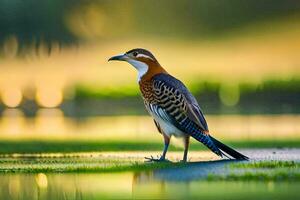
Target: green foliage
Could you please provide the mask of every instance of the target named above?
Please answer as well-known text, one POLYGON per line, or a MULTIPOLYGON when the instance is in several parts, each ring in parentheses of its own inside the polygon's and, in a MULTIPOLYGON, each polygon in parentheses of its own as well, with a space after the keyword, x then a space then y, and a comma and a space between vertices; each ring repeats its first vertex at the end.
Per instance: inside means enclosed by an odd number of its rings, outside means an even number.
POLYGON ((40 43, 45 43, 50 48, 52 42, 55 42, 63 44, 69 44, 77 41, 76 37, 71 33, 65 25, 64 16, 69 9, 77 4, 81 0, 74 0, 70 1, 66 0, 42 0, 44 1, 32 0, 23 1, 17 0, 11 0, 9 1, 0 1, 0 27, 1 31, 0 38, 0 43, 11 35, 15 36, 19 42, 20 47, 26 47, 30 44, 36 47, 38 47, 40 43))
MULTIPOLYGON (((263 93, 273 93, 285 91, 287 93, 300 93, 300 78, 295 77, 287 80, 277 79, 269 79, 265 80, 258 84, 252 83, 241 82, 234 85, 238 85, 238 88, 241 95, 249 93, 254 94, 258 92, 263 93)), ((86 86, 82 85, 78 85, 75 89, 75 98, 99 98, 116 97, 123 98, 127 97, 138 96, 139 94, 138 88, 135 86, 125 86, 118 88, 93 88, 86 86)), ((223 81, 218 82, 214 81, 205 80, 200 82, 193 81, 189 85, 189 90, 196 95, 212 94, 216 93, 216 94, 220 93, 221 88, 225 83, 221 82, 223 81)))
POLYGON ((125 86, 118 88, 101 88, 103 89, 92 88, 87 86, 81 85, 77 85, 75 88, 75 99, 79 100, 82 99, 91 99, 95 98, 99 99, 108 98, 118 98, 131 97, 135 97, 139 95, 139 92, 137 87, 133 85, 131 86, 125 86))
MULTIPOLYGON (((287 80, 275 79, 270 79, 263 81, 260 83, 249 83, 245 82, 237 83, 228 83, 212 81, 191 82, 189 85, 191 91, 199 101, 206 114, 223 113, 255 114, 264 113, 272 114, 283 113, 299 113, 300 109, 299 98, 300 100, 300 78, 295 77, 287 80)), ((84 102, 86 100, 98 101, 101 100, 103 104, 106 102, 113 106, 110 106, 112 110, 106 109, 108 115, 114 113, 120 113, 120 105, 127 110, 125 113, 145 114, 143 106, 137 86, 126 86, 115 89, 109 88, 104 89, 102 88, 92 88, 81 86, 75 88, 75 102, 78 101, 84 102), (126 102, 127 107, 121 103, 126 102)), ((83 110, 89 108, 89 103, 85 109, 84 104, 80 106, 83 110)), ((99 107, 106 107, 105 105, 99 105, 99 107)))
POLYGON ((263 92, 265 93, 270 92, 285 92, 289 93, 298 92, 300 91, 300 78, 292 77, 294 78, 286 79, 288 80, 280 79, 267 79, 261 82, 260 84, 256 85, 257 84, 241 83, 240 86, 240 91, 243 93, 263 92))
POLYGON ((26 2, 18 0, 0 1, 0 27, 1 31, 0 38, 0 44, 11 36, 15 36, 19 42, 19 47, 28 47, 29 45, 38 46, 42 42, 46 43, 50 49, 52 42, 63 44, 73 44, 85 39, 80 34, 76 34, 68 25, 66 17, 71 14, 78 22, 77 29, 84 22, 84 31, 90 31, 93 36, 93 27, 88 27, 102 22, 105 26, 105 30, 101 30, 100 38, 103 33, 106 37, 136 35, 145 33, 156 36, 160 36, 194 38, 204 37, 221 36, 225 33, 252 24, 263 21, 270 21, 292 15, 300 11, 300 5, 298 1, 292 1, 270 0, 263 1, 255 0, 250 1, 226 0, 212 1, 208 0, 183 2, 179 0, 165 1, 159 3, 155 3, 148 1, 143 1, 131 0, 126 2, 126 6, 118 6, 123 2, 117 1, 100 1, 92 0, 88 1, 80 0, 27 0, 26 2), (98 21, 92 17, 88 18, 85 10, 87 6, 99 10, 103 21, 98 21), (85 13, 85 15, 76 16, 79 13, 85 13), (162 15, 157 15, 157 13, 162 13, 162 15))
POLYGON ((230 0, 220 0, 216 1, 206 0, 196 1, 198 0, 182 2, 181 0, 173 0, 163 1, 159 3, 151 3, 146 0, 138 2, 140 4, 135 6, 136 19, 140 29, 148 33, 172 36, 199 37, 199 35, 209 37, 222 35, 225 32, 258 22, 272 20, 295 13, 299 10, 300 4, 293 1, 267 0, 263 1, 255 0, 250 1, 230 0), (157 13, 163 13, 163 15, 157 15, 157 13), (143 16, 143 18, 136 17, 138 16, 143 16), (157 12, 153 12, 154 9, 157 12))

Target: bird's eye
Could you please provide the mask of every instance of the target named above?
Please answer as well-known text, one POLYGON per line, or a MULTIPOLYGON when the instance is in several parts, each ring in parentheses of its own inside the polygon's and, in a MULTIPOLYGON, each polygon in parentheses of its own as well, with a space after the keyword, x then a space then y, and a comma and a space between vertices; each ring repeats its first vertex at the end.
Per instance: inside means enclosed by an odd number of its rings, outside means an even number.
POLYGON ((137 57, 136 56, 139 54, 137 52, 133 52, 133 56, 137 57))

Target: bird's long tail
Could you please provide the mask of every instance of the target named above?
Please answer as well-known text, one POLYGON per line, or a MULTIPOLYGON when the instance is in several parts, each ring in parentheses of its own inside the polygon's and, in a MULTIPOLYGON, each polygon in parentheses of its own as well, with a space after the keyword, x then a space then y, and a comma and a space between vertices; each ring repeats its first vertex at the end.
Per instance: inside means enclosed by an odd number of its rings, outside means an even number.
POLYGON ((211 136, 209 136, 214 144, 221 150, 223 154, 225 153, 234 158, 240 160, 247 160, 250 159, 246 156, 240 153, 228 146, 219 141, 211 136))
POLYGON ((190 134, 193 138, 202 143, 218 156, 223 157, 224 154, 223 154, 219 148, 214 142, 210 136, 200 131, 196 131, 198 132, 193 132, 190 134))

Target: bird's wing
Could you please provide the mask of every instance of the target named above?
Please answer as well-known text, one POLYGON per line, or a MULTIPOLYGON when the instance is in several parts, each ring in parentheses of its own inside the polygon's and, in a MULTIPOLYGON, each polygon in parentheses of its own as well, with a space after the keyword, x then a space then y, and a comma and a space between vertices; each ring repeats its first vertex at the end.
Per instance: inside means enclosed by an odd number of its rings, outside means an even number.
POLYGON ((162 133, 161 129, 158 122, 155 121, 155 118, 154 121, 155 126, 156 124, 157 130, 160 132, 158 133, 162 133))
MULTIPOLYGON (((172 111, 171 107, 173 108, 173 112, 177 110, 181 114, 185 116, 190 120, 197 124, 201 130, 206 132, 208 131, 208 127, 202 111, 196 100, 192 94, 188 90, 182 82, 168 74, 160 74, 153 77, 153 85, 155 96, 159 106, 163 108, 168 107, 166 111, 172 111)), ((172 115, 173 113, 170 112, 168 113, 172 115)))
POLYGON ((155 103, 149 105, 149 110, 153 112, 163 120, 173 125, 180 130, 188 134, 197 140, 201 142, 218 155, 222 156, 221 152, 211 139, 208 134, 208 127, 205 119, 199 105, 196 100, 184 85, 183 83, 170 75, 166 74, 159 74, 152 77, 153 83, 153 88, 155 103))

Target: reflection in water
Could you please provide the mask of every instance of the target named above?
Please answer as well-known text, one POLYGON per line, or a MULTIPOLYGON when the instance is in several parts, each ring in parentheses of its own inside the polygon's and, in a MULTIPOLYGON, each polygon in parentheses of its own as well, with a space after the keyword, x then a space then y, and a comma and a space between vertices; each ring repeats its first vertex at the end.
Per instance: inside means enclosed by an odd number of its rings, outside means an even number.
POLYGON ((36 175, 35 179, 38 187, 41 188, 47 188, 48 184, 48 180, 46 175, 44 173, 40 173, 36 175))
POLYGON ((30 126, 30 123, 27 123, 23 113, 21 110, 17 109, 6 109, 2 114, 0 125, 1 136, 7 135, 9 137, 16 137, 20 136, 25 128, 28 126, 30 126))
POLYGON ((0 175, 1 182, 0 183, 0 199, 52 199, 98 199, 102 197, 119 198, 130 198, 132 190, 132 173, 112 174, 46 174, 40 173, 38 174, 20 174, 0 175))
POLYGON ((133 197, 138 198, 159 198, 182 199, 242 199, 272 199, 297 198, 297 189, 300 185, 299 183, 277 182, 269 182, 225 181, 203 181, 205 180, 187 181, 172 182, 166 181, 157 181, 150 178, 149 180, 145 181, 139 182, 134 186, 133 193, 133 197))
MULTIPOLYGON (((155 127, 151 118, 147 116, 136 116, 90 117, 79 119, 69 117, 65 117, 62 111, 58 109, 40 109, 34 118, 25 117, 22 111, 18 109, 5 109, 0 120, 0 138, 34 138, 38 139, 53 138, 77 138, 88 136, 103 139, 112 139, 112 132, 115 139, 139 139, 143 138, 160 139, 159 134, 152 134, 157 132, 155 127)), ((300 115, 248 115, 208 115, 207 120, 210 126, 210 131, 220 139, 228 139, 232 140, 247 139, 267 138, 278 139, 290 139, 299 138, 300 128, 300 115)))
MULTIPOLYGON (((0 138, 15 138, 19 139, 26 138, 46 139, 57 138, 85 138, 87 134, 91 137, 102 139, 112 139, 116 138, 121 139, 161 139, 158 134, 152 134, 157 132, 155 127, 151 118, 147 116, 136 116, 90 117, 79 119, 69 117, 65 117, 62 111, 58 109, 40 109, 34 118, 29 118, 25 117, 22 111, 18 109, 6 109, 2 114, 0 121, 0 138)), ((266 138, 279 139, 292 139, 299 138, 300 128, 300 115, 217 115, 208 115, 207 120, 209 124, 211 132, 217 137, 221 139, 235 140, 246 139, 262 139, 266 138)))
POLYGON ((68 127, 68 125, 64 118, 63 113, 61 110, 57 109, 40 109, 37 113, 36 117, 34 119, 33 124, 33 128, 35 129, 31 130, 35 133, 39 133, 41 137, 46 136, 48 136, 60 134, 65 132, 68 127))
POLYGON ((208 181, 200 180, 185 182, 186 181, 173 182, 163 181, 154 179, 151 172, 145 173, 122 173, 100 174, 93 173, 71 174, 18 174, 0 175, 0 199, 89 199, 120 198, 118 199, 138 198, 163 198, 180 199, 184 198, 225 199, 239 199, 243 196, 243 199, 267 199, 274 198, 278 199, 291 198, 297 199, 299 184, 298 182, 291 183, 285 182, 266 182, 218 181, 208 181))

